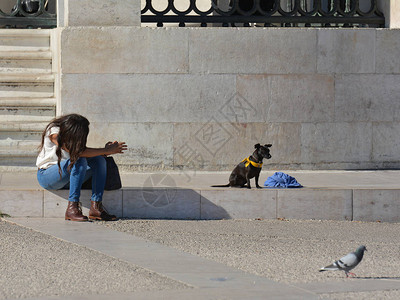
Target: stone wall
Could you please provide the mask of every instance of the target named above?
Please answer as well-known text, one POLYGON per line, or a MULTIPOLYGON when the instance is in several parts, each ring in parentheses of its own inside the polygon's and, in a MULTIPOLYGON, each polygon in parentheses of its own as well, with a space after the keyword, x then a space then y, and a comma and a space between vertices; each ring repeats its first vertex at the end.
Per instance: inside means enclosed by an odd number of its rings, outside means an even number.
POLYGON ((359 169, 400 167, 400 61, 397 54, 400 44, 400 30, 384 29, 198 28, 146 28, 126 26, 122 27, 66 27, 60 29, 60 113, 82 113, 91 121, 90 145, 99 146, 109 140, 125 140, 130 147, 126 155, 116 157, 125 168, 143 170, 175 169, 180 168, 199 170, 229 170, 244 158, 252 153, 255 143, 272 143, 272 158, 263 167, 269 169, 359 169))

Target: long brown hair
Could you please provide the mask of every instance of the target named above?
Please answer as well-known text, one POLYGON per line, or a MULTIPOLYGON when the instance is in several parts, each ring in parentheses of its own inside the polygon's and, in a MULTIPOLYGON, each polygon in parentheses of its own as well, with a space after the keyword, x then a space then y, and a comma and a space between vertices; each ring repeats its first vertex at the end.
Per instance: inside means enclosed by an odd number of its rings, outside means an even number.
POLYGON ((43 133, 42 132, 41 144, 39 148, 41 150, 43 147, 46 134, 51 128, 56 127, 60 128, 57 139, 58 145, 56 150, 56 154, 58 158, 58 164, 60 173, 61 175, 61 168, 60 164, 62 156, 61 149, 67 149, 69 153, 70 157, 70 163, 67 170, 69 170, 79 158, 81 153, 86 149, 87 137, 89 133, 89 126, 90 122, 84 117, 78 114, 68 114, 52 120, 46 127, 43 133))

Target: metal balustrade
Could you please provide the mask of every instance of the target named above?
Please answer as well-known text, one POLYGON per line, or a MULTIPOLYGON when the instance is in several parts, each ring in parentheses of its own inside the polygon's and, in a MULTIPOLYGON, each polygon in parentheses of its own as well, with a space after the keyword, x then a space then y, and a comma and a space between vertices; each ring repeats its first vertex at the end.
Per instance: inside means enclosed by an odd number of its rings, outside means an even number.
POLYGON ((377 5, 377 0, 253 0, 146 0, 142 2, 141 19, 142 23, 153 23, 161 27, 168 23, 176 23, 180 26, 200 26, 205 27, 210 25, 215 26, 260 26, 269 27, 273 26, 282 27, 384 27, 385 21, 384 17, 377 5))
MULTIPOLYGON (((377 0, 142 0, 141 22, 147 25, 153 24, 160 27, 165 25, 174 23, 180 26, 240 26, 291 27, 384 27, 385 19, 378 7, 377 0)), ((48 12, 47 5, 49 0, 30 0, 37 6, 32 10, 27 9, 25 0, 15 0, 15 6, 9 12, 3 11, 0 6, 0 28, 52 28, 57 26, 56 14, 48 12)))
POLYGON ((24 0, 15 0, 15 5, 10 12, 5 12, 0 7, 0 28, 53 28, 57 26, 57 21, 56 14, 49 13, 48 8, 48 4, 49 0, 34 0, 28 3, 24 0))

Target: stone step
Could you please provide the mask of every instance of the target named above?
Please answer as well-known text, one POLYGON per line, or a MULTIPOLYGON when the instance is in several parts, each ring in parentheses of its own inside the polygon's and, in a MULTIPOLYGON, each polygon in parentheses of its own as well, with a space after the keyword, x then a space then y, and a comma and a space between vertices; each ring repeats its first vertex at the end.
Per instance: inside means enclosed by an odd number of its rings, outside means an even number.
MULTIPOLYGON (((7 46, 9 51, 0 51, 0 68, 12 68, 27 69, 25 68, 34 69, 47 69, 51 70, 52 54, 49 48, 45 50, 41 47, 42 48, 28 47, 11 47, 7 46)), ((27 72, 32 72, 31 70, 27 72)), ((1 72, 6 70, 2 70, 1 72)))
POLYGON ((54 83, 55 75, 51 74, 51 70, 45 69, 28 69, 30 68, 22 69, 6 69, 10 71, 2 72, 0 67, 0 83, 54 83))
MULTIPOLYGON (((42 132, 46 125, 47 124, 43 123, 35 123, 37 128, 40 125, 45 124, 44 126, 39 129, 33 128, 25 127, 25 130, 6 130, 2 128, 0 131, 0 145, 2 146, 24 144, 30 145, 33 141, 36 143, 41 140, 41 136, 42 132)), ((7 124, 5 123, 0 123, 0 125, 7 124)), ((13 128, 8 128, 11 129, 13 128)))
POLYGON ((34 46, 24 45, 20 46, 6 45, 1 45, 0 43, 0 52, 27 52, 25 53, 32 52, 48 52, 50 48, 48 47, 50 46, 41 46, 43 47, 38 46, 34 46))
POLYGON ((25 136, 31 139, 14 139, 15 137, 14 136, 10 137, 10 136, 3 138, 6 133, 1 131, 0 136, 0 151, 12 151, 16 150, 20 151, 35 152, 35 150, 37 154, 37 149, 40 143, 41 137, 40 133, 35 133, 31 134, 27 133, 21 133, 19 137, 20 138, 22 137, 20 136, 25 136))
POLYGON ((0 106, 0 122, 34 122, 32 121, 39 122, 37 121, 44 122, 50 122, 55 116, 55 107, 39 106, 29 106, 31 107, 24 106, 18 107, 20 106, 0 106))
POLYGON ((44 107, 42 106, 52 107, 56 105, 56 99, 54 98, 4 98, 0 97, 0 106, 15 106, 22 107, 26 106, 27 107, 31 106, 35 106, 44 107))
POLYGON ((14 157, 21 158, 25 157, 30 158, 29 161, 30 162, 32 161, 31 157, 36 157, 38 153, 38 151, 36 150, 24 150, 12 149, 13 150, 4 149, 6 150, 0 149, 0 158, 4 159, 5 158, 14 157))
POLYGON ((20 30, 6 29, 2 29, 0 32, 0 51, 7 50, 11 47, 27 47, 25 48, 40 47, 46 48, 50 47, 50 30, 34 30, 24 29, 20 30))
POLYGON ((32 133, 34 132, 38 132, 41 134, 45 127, 47 126, 48 122, 22 122, 24 123, 18 122, 0 122, 0 135, 2 131, 3 132, 28 132, 32 133))
MULTIPOLYGON (((55 115, 53 116, 41 116, 21 115, 13 117, 7 117, 0 115, 0 124, 3 124, 9 122, 30 122, 28 123, 39 122, 45 123, 47 124, 54 119, 55 115)), ((46 127, 42 127, 43 130, 46 127)))
POLYGON ((51 67, 43 68, 37 68, 21 67, 23 68, 15 67, 0 67, 0 74, 8 76, 14 75, 13 76, 21 76, 27 75, 25 76, 30 76, 38 74, 51 74, 52 72, 51 67))
POLYGON ((20 73, 25 70, 26 68, 28 73, 32 73, 32 69, 36 69, 39 70, 39 73, 43 73, 42 70, 45 70, 46 73, 50 73, 51 71, 52 66, 51 59, 1 59, 0 57, 0 68, 3 74, 3 70, 8 73, 13 72, 20 73))
POLYGON ((14 47, 14 49, 10 47, 9 47, 7 51, 0 51, 0 60, 51 60, 52 58, 52 54, 51 52, 47 47, 45 51, 42 46, 35 49, 34 47, 14 47))
POLYGON ((50 98, 54 97, 54 92, 50 91, 39 91, 35 92, 29 91, 4 91, 0 89, 0 95, 1 95, 5 98, 50 98))
POLYGON ((0 115, 29 115, 33 114, 42 115, 51 115, 55 112, 55 108, 52 106, 27 106, 23 105, 25 106, 0 106, 0 115))
POLYGON ((55 76, 52 72, 52 54, 50 48, 50 30, 8 29, 4 30, 0 29, 0 166, 14 168, 18 167, 34 169, 42 132, 46 126, 56 116, 56 100, 54 96, 54 84, 55 76))
MULTIPOLYGON (((40 146, 42 132, 45 127, 47 123, 34 123, 35 127, 31 126, 25 126, 17 128, 12 128, 10 124, 4 123, 0 123, 0 125, 6 124, 5 125, 0 132, 0 149, 1 163, 11 164, 11 161, 17 162, 21 165, 31 165, 37 155, 39 144, 40 146), (26 158, 27 159, 19 160, 14 158, 22 158, 26 158), (7 162, 7 158, 9 161, 7 162)), ((14 124, 22 124, 18 123, 14 122, 14 124)))
MULTIPOLYGON (((4 82, 0 81, 0 92, 5 91, 14 90, 30 90, 35 89, 43 90, 43 88, 47 89, 51 88, 52 89, 55 83, 51 82, 46 82, 26 81, 20 83, 18 82, 4 82)), ((4 97, 1 93, 0 93, 0 97, 4 97)), ((45 75, 53 75, 51 74, 42 74, 45 75)))
POLYGON ((8 116, 0 115, 0 123, 9 122, 45 122, 49 123, 55 117, 55 113, 52 115, 47 116, 45 115, 22 115, 8 116))
POLYGON ((35 166, 36 159, 37 155, 37 150, 30 150, 32 151, 24 150, 4 150, 0 149, 0 165, 2 166, 17 167, 27 167, 34 168, 35 166))
POLYGON ((34 168, 36 158, 38 151, 38 147, 40 144, 42 132, 49 121, 44 122, 33 122, 29 123, 23 122, 0 122, 0 166, 21 167, 29 167, 34 168))
POLYGON ((0 82, 0 98, 50 98, 54 97, 54 82, 9 82, 3 83, 5 82, 0 82))
POLYGON ((52 30, 48 29, 0 29, 0 37, 22 37, 26 36, 31 37, 41 37, 45 36, 49 37, 52 30))

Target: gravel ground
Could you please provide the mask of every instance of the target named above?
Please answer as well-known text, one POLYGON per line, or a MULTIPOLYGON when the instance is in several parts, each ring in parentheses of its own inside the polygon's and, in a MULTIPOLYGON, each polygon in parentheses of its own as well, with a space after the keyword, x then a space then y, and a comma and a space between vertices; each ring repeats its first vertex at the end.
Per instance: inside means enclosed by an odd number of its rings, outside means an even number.
POLYGON ((98 294, 119 293, 136 291, 190 288, 183 284, 136 266, 75 244, 69 243, 41 233, 0 220, 0 299, 8 299, 50 296, 77 296, 83 294, 98 294))
POLYGON ((400 299, 400 290, 390 290, 392 291, 388 291, 366 292, 357 292, 345 293, 325 294, 321 294, 320 297, 322 299, 346 300, 353 299, 361 300, 386 299, 384 300, 391 299, 396 300, 400 299))
MULTIPOLYGON (((400 224, 328 221, 260 220, 181 221, 173 220, 120 220, 113 222, 95 222, 99 226, 106 226, 112 229, 128 233, 184 251, 226 264, 251 273, 285 283, 338 282, 358 279, 346 279, 343 272, 318 272, 319 268, 332 262, 363 244, 368 247, 362 262, 354 271, 360 279, 400 279, 400 224)), ((84 294, 108 294, 150 290, 183 289, 191 287, 158 274, 78 245, 63 241, 45 234, 0 220, 0 300, 20 298, 48 296, 77 296, 84 294)), ((388 291, 361 292, 321 294, 321 299, 400 299, 400 280, 399 289, 388 291)))
POLYGON ((364 259, 354 271, 360 278, 389 278, 400 279, 400 224, 388 223, 374 223, 339 221, 303 221, 281 220, 236 220, 202 221, 148 220, 121 220, 114 222, 101 222, 97 223, 119 231, 125 232, 203 257, 217 261, 260 276, 264 276, 276 281, 288 283, 300 283, 351 280, 345 278, 344 272, 318 272, 319 268, 331 263, 349 252, 353 251, 360 245, 366 245, 368 251, 364 254, 364 259))

